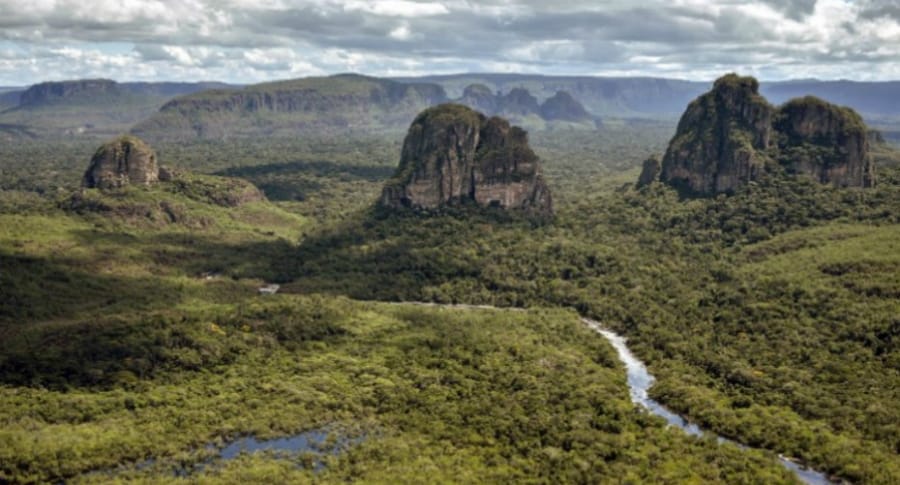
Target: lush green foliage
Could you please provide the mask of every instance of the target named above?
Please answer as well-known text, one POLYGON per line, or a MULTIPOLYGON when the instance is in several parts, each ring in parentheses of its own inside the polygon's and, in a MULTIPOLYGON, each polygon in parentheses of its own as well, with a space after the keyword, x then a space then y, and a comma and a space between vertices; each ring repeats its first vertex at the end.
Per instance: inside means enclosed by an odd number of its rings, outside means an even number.
POLYGON ((898 306, 897 235, 900 196, 895 171, 883 170, 881 186, 874 190, 837 190, 801 180, 772 178, 732 196, 682 202, 674 191, 655 185, 641 192, 603 192, 561 209, 556 224, 534 227, 527 221, 504 220, 490 214, 452 214, 435 219, 372 213, 302 242, 293 268, 283 266, 281 277, 294 292, 325 291, 361 298, 486 303, 504 306, 569 305, 626 332, 660 378, 657 397, 723 434, 803 458, 854 481, 889 482, 898 478, 898 411, 897 324, 898 306), (768 262, 769 251, 783 243, 779 258, 768 262))
POLYGON ((324 427, 337 436, 363 437, 316 473, 310 456, 287 460, 263 453, 206 468, 191 479, 204 483, 241 481, 498 482, 771 483, 793 480, 770 456, 684 435, 633 409, 613 350, 579 323, 572 308, 622 332, 658 378, 655 396, 721 434, 797 457, 856 482, 889 483, 899 478, 898 344, 900 173, 880 168, 877 189, 841 190, 774 176, 728 197, 686 201, 658 183, 636 192, 632 187, 640 161, 664 146, 672 126, 621 124, 590 132, 565 130, 531 135, 554 195, 558 214, 554 222, 540 225, 501 213, 458 211, 427 218, 369 211, 383 182, 394 172, 401 140, 268 140, 264 143, 155 145, 163 164, 251 179, 271 200, 232 208, 215 203, 233 184, 197 175, 189 184, 127 189, 110 195, 88 190, 74 206, 71 198, 95 143, 4 145, 0 166, 0 481, 110 481, 110 474, 82 475, 100 469, 134 481, 178 480, 171 470, 203 461, 213 453, 203 446, 245 434, 271 437, 324 427), (528 312, 436 308, 350 301, 344 297, 371 300, 430 300, 531 308, 528 312), (281 281, 283 294, 260 298, 255 289, 266 281, 281 281), (114 468, 154 457, 146 467, 114 468), (161 204, 178 209, 174 220, 161 204))

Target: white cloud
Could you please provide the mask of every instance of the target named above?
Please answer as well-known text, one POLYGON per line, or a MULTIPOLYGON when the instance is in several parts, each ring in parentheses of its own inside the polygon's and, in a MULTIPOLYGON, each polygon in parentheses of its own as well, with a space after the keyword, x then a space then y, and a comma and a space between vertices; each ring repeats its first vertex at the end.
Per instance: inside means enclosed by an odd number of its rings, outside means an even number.
POLYGON ((401 41, 410 39, 412 37, 412 33, 410 27, 408 23, 403 23, 389 33, 389 37, 401 41))
POLYGON ((710 80, 725 71, 756 73, 769 79, 804 77, 870 79, 900 78, 900 10, 892 0, 649 0, 639 4, 626 0, 571 0, 549 4, 543 0, 33 0, 0 0, 0 85, 27 84, 47 79, 103 76, 126 80, 170 79, 175 80, 217 79, 234 82, 249 82, 311 74, 353 71, 382 75, 472 71, 532 72, 551 74, 650 75, 710 80))
POLYGON ((186 48, 175 46, 163 46, 162 49, 177 63, 184 66, 191 66, 195 65, 195 60, 186 48))

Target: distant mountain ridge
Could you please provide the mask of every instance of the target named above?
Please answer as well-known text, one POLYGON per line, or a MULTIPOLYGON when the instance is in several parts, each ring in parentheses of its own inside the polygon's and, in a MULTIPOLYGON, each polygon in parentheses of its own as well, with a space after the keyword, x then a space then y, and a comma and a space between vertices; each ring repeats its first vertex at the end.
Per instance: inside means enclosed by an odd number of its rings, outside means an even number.
MULTIPOLYGON (((541 101, 553 96, 558 91, 567 91, 596 117, 624 117, 677 118, 691 101, 711 88, 713 81, 689 81, 663 78, 635 77, 552 76, 525 74, 473 73, 465 74, 394 78, 406 82, 431 82, 441 85, 451 97, 460 97, 467 86, 479 84, 494 92, 507 92, 517 87, 525 88, 541 101)), ((840 80, 830 81, 804 79, 763 83, 761 93, 774 103, 779 104, 793 98, 812 95, 836 104, 850 106, 868 118, 900 118, 900 81, 869 82, 840 80)))
POLYGON ((18 95, 17 108, 32 108, 54 103, 77 102, 91 102, 102 98, 128 96, 167 98, 212 89, 225 89, 237 87, 218 82, 137 82, 121 83, 108 79, 82 79, 76 80, 45 82, 33 85, 23 90, 11 90, 1 95, 10 97, 18 95))
POLYGON ((530 116, 537 116, 546 121, 561 121, 580 122, 591 121, 592 117, 583 106, 566 91, 559 91, 541 103, 525 88, 514 88, 505 94, 498 92, 494 93, 491 89, 482 84, 474 84, 466 87, 463 92, 461 97, 453 101, 490 115, 497 115, 515 119, 530 116))
POLYGON ((593 115, 603 117, 663 117, 674 118, 688 102, 706 90, 711 83, 654 78, 605 78, 585 76, 549 76, 539 75, 486 73, 396 78, 405 82, 431 82, 441 85, 451 97, 460 96, 466 87, 473 84, 480 84, 495 92, 509 92, 516 88, 525 88, 540 101, 548 99, 560 91, 566 91, 593 115))
POLYGON ((337 132, 349 134, 406 124, 422 109, 446 101, 446 94, 440 86, 428 83, 405 83, 354 74, 343 74, 329 77, 315 77, 251 85, 238 90, 211 90, 171 99, 155 114, 134 127, 132 132, 148 139, 188 139, 197 138, 218 139, 253 136, 293 136, 300 132, 337 132))
POLYGON ((8 127, 2 130, 8 133, 15 131, 43 135, 85 135, 108 136, 128 130, 135 123, 151 115, 161 106, 172 97, 215 88, 223 89, 234 87, 223 83, 213 82, 186 83, 182 82, 142 82, 120 83, 107 79, 83 79, 77 80, 43 82, 24 89, 13 89, 0 94, 0 124, 8 127))
POLYGON ((770 83, 764 84, 761 90, 762 94, 776 103, 783 103, 791 99, 811 95, 827 100, 831 103, 850 107, 870 118, 891 117, 900 118, 900 81, 870 82, 860 82, 843 80, 833 81, 814 81, 791 81, 770 83))
POLYGON ((210 90, 176 98, 168 102, 154 115, 133 127, 133 133, 148 139, 225 139, 231 137, 270 136, 294 136, 298 133, 368 133, 406 129, 418 113, 429 107, 451 101, 466 105, 491 115, 501 115, 516 121, 527 120, 543 126, 545 112, 551 113, 555 120, 575 122, 593 121, 587 111, 567 93, 560 94, 550 102, 550 108, 546 109, 525 89, 514 89, 505 94, 488 92, 481 87, 473 85, 461 99, 452 100, 439 84, 424 82, 402 82, 353 74, 342 74, 328 77, 315 77, 251 85, 238 90, 210 90))
MULTIPOLYGON (((573 125, 589 129, 602 119, 653 119, 675 122, 686 106, 711 87, 712 83, 648 77, 551 76, 526 74, 478 73, 468 74, 397 78, 381 78, 352 74, 304 78, 244 86, 210 82, 133 82, 119 83, 105 78, 41 83, 24 89, 12 87, 0 89, 0 131, 7 139, 22 136, 111 136, 131 130, 150 139, 226 138, 232 136, 294 136, 305 133, 353 134, 404 130, 420 110, 451 100, 491 115, 500 115, 530 130, 573 125)), ((838 105, 851 106, 871 124, 886 123, 885 138, 897 142, 900 132, 892 127, 900 120, 900 82, 872 82, 799 80, 765 83, 760 93, 777 105, 792 98, 813 95, 838 105)))

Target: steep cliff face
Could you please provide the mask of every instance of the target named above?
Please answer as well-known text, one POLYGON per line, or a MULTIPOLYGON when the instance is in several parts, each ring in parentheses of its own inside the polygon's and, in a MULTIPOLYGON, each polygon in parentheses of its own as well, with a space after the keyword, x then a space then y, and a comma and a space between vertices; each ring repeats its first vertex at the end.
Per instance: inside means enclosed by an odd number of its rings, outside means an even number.
POLYGON ((472 84, 465 88, 461 97, 454 102, 465 105, 488 115, 497 115, 517 119, 536 116, 546 121, 586 122, 592 119, 591 115, 585 110, 584 106, 575 99, 566 91, 559 91, 539 105, 538 100, 525 88, 514 88, 506 94, 494 93, 488 86, 481 84, 472 84))
POLYGON ((661 170, 661 164, 659 160, 656 156, 651 156, 643 162, 641 174, 635 187, 640 188, 648 185, 658 180, 661 170))
POLYGON ((527 89, 521 88, 514 88, 505 95, 501 96, 498 101, 498 113, 507 116, 514 116, 523 117, 533 114, 540 115, 541 110, 537 100, 527 89))
POLYGON ((217 138, 280 135, 294 135, 300 131, 316 132, 347 131, 374 131, 397 126, 405 126, 422 109, 448 100, 444 91, 439 85, 423 83, 403 83, 357 75, 339 75, 329 77, 304 79, 254 85, 238 90, 212 90, 174 99, 164 105, 157 114, 134 127, 132 131, 149 139, 166 139, 217 138))
POLYGON ((843 187, 853 186, 868 187, 875 183, 874 165, 869 153, 868 131, 861 117, 851 109, 836 106, 814 97, 810 96, 789 101, 778 109, 774 125, 778 134, 779 160, 790 172, 807 174, 822 183, 828 183, 843 187))
POLYGON ((689 193, 704 195, 730 192, 763 174, 767 170, 783 167, 788 173, 803 174, 821 182, 842 186, 868 187, 874 184, 874 166, 868 151, 867 129, 859 116, 849 108, 842 108, 811 97, 793 100, 777 109, 771 106, 759 93, 759 85, 756 79, 729 74, 716 81, 712 90, 691 103, 682 117, 662 163, 661 180, 689 193))
POLYGON ((424 111, 412 122, 404 142, 399 168, 395 176, 384 188, 380 202, 383 207, 394 208, 436 209, 445 206, 471 204, 523 210, 535 214, 548 215, 552 213, 551 195, 542 177, 539 160, 529 146, 526 132, 497 117, 489 118, 465 106, 454 104, 444 104, 424 111))
POLYGON ((101 146, 92 158, 89 166, 83 178, 83 186, 87 188, 113 189, 129 185, 149 185, 158 181, 160 171, 155 152, 143 141, 133 136, 122 136, 101 146))
POLYGON ((557 120, 578 122, 589 120, 591 116, 580 103, 576 100, 567 91, 558 91, 555 95, 544 101, 540 108, 541 115, 546 120, 557 120))
POLYGON ((482 84, 475 84, 467 86, 464 90, 462 97, 455 102, 471 107, 477 111, 488 114, 495 114, 498 110, 498 96, 486 86, 482 84))
POLYGON ((0 127, 20 125, 40 138, 78 137, 107 138, 126 132, 135 124, 150 117, 174 96, 196 92, 200 90, 227 86, 220 83, 121 83, 100 79, 88 79, 41 83, 24 90, 0 94, 0 127))
POLYGON ((34 107, 47 105, 62 101, 71 101, 80 98, 87 100, 112 96, 121 96, 123 92, 115 81, 103 79, 88 79, 56 82, 45 82, 31 86, 20 96, 19 103, 21 107, 34 107))
POLYGON ((712 91, 701 96, 691 103, 679 122, 676 132, 663 159, 661 176, 663 181, 690 192, 707 194, 731 191, 757 176, 762 170, 767 159, 766 150, 771 146, 774 109, 759 93, 759 85, 756 79, 729 74, 716 81, 712 91))

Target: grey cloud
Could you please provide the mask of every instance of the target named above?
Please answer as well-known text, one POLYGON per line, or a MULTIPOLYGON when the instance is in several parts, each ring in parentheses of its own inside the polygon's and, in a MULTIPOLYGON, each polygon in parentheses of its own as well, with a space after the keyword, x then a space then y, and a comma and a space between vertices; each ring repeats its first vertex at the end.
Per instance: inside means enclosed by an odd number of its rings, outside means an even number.
POLYGON ((860 16, 862 18, 867 19, 890 18, 900 22, 900 5, 897 4, 895 0, 862 0, 862 10, 860 16))
POLYGON ((785 14, 790 18, 796 20, 800 20, 812 14, 815 8, 817 0, 765 0, 764 2, 779 11, 785 14))
MULTIPOLYGON (((900 18, 900 9, 893 0, 858 0, 858 16, 846 19, 825 39, 812 29, 800 29, 812 15, 822 20, 814 0, 756 0, 781 14, 781 20, 749 15, 744 0, 717 0, 703 4, 688 2, 676 7, 666 0, 653 0, 638 4, 624 0, 595 1, 575 0, 550 4, 542 0, 514 0, 446 1, 446 11, 435 15, 409 16, 378 15, 359 9, 346 9, 336 2, 298 2, 282 10, 238 6, 223 12, 221 2, 201 0, 198 8, 173 13, 156 8, 136 9, 111 21, 97 21, 105 16, 73 15, 69 6, 42 13, 24 4, 12 9, 13 0, 0 0, 0 9, 10 14, 0 17, 0 48, 10 44, 4 55, 13 53, 0 83, 31 82, 34 74, 23 67, 17 72, 16 55, 50 65, 60 46, 101 50, 111 44, 133 46, 131 58, 156 67, 142 71, 169 73, 239 82, 297 75, 297 65, 308 65, 313 72, 360 70, 374 75, 411 69, 419 72, 504 69, 576 74, 621 71, 689 76, 749 66, 760 72, 791 72, 782 66, 802 65, 811 71, 839 72, 849 58, 892 73, 886 63, 899 52, 874 37, 863 22, 879 18, 900 18), (182 49, 174 56, 171 45, 182 49), (390 35, 399 28, 405 35, 390 35), (244 78, 229 78, 237 73, 244 78)), ((90 67, 66 64, 74 76, 90 67)), ((164 1, 174 9, 184 9, 184 3, 164 1)))
POLYGON ((167 61, 174 60, 173 56, 160 45, 146 44, 138 44, 133 49, 140 57, 142 60, 150 62, 157 61, 167 61))

